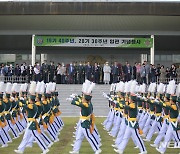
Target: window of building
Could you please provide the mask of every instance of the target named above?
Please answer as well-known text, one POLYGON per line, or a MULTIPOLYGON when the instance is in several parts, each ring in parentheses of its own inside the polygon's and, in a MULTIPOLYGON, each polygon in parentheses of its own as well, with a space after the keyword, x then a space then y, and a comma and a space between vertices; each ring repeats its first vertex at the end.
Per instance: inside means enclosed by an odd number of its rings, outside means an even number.
POLYGON ((155 55, 155 61, 160 61, 160 55, 155 55))
POLYGON ((36 60, 39 61, 40 59, 40 54, 37 54, 36 56, 36 60))
POLYGON ((0 63, 3 62, 1 63, 5 63, 8 62, 6 63, 11 62, 15 62, 15 56, 16 58, 15 54, 1 54, 0 57, 0 63))
MULTIPOLYGON (((39 61, 40 59, 40 54, 36 54, 36 60, 39 61)), ((31 62, 32 58, 32 55, 30 53, 29 55, 29 59, 31 62)))
POLYGON ((165 55, 161 55, 161 61, 166 61, 167 60, 167 56, 165 55))
POLYGON ((28 60, 28 55, 26 54, 22 54, 22 60, 28 60))
POLYGON ((167 61, 172 61, 172 55, 167 55, 167 61))

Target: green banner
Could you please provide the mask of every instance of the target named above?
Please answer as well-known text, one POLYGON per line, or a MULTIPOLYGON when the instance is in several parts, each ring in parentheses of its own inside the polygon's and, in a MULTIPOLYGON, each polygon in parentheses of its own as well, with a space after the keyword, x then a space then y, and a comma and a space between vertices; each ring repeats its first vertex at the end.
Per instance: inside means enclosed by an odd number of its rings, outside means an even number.
POLYGON ((35 36, 34 43, 35 46, 55 46, 74 47, 111 47, 130 48, 151 48, 153 45, 153 39, 151 38, 120 38, 112 37, 114 38, 106 37, 79 37, 61 36, 35 36))

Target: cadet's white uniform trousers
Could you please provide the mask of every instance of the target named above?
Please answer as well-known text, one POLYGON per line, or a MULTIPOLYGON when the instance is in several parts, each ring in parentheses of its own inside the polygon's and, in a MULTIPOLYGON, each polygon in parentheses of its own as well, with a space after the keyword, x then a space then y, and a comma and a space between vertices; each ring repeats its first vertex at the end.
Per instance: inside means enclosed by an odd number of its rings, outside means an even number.
POLYGON ((56 118, 61 127, 65 126, 64 125, 64 124, 60 116, 56 117, 56 118))
POLYGON ((160 132, 159 131, 158 135, 154 141, 155 146, 156 145, 160 145, 159 144, 165 136, 166 133, 169 126, 166 121, 168 120, 166 119, 165 119, 162 125, 160 132))
POLYGON ((167 130, 164 141, 160 144, 160 148, 159 148, 161 152, 165 152, 169 143, 169 142, 173 136, 175 138, 176 142, 180 142, 180 137, 177 131, 174 130, 172 124, 170 123, 167 130))
POLYGON ((44 151, 48 148, 47 147, 46 145, 41 138, 39 132, 38 134, 37 130, 31 130, 28 128, 26 128, 25 133, 21 142, 18 148, 18 150, 22 151, 23 152, 26 147, 29 143, 30 142, 34 141, 35 140, 43 152, 44 151), (32 137, 34 138, 31 138, 32 137))
POLYGON ((4 132, 4 137, 6 138, 3 138, 9 142, 12 142, 12 140, 9 134, 8 129, 7 127, 9 126, 5 126, 4 128, 1 128, 2 132, 2 135, 4 132))
POLYGON ((153 119, 151 119, 151 116, 150 113, 145 123, 143 130, 143 134, 146 136, 147 135, 148 131, 150 128, 152 124, 153 119))
POLYGON ((74 144, 73 151, 79 151, 83 140, 85 136, 91 146, 94 152, 95 151, 99 150, 99 148, 96 142, 92 136, 89 129, 85 128, 83 128, 80 126, 78 130, 78 131, 75 143, 74 144))
POLYGON ((76 126, 75 136, 77 136, 79 127, 81 126, 81 120, 79 120, 76 126))
POLYGON ((117 137, 115 141, 115 145, 119 145, 121 142, 123 138, 125 131, 125 130, 127 126, 125 122, 125 118, 123 117, 121 121, 120 129, 118 133, 117 137))
POLYGON ((114 138, 116 136, 119 130, 122 119, 122 115, 121 112, 118 112, 118 116, 117 117, 116 122, 111 131, 111 134, 114 138))
MULTIPOLYGON (((41 138, 46 145, 47 146, 50 144, 52 144, 52 142, 49 138, 44 132, 44 128, 43 125, 40 125, 41 133, 39 134, 41 138)), ((26 146, 32 147, 33 143, 33 141, 35 141, 33 136, 31 136, 31 138, 29 140, 28 144, 26 146)))
POLYGON ((139 148, 141 152, 147 151, 146 150, 146 149, 144 145, 144 143, 139 134, 138 129, 131 128, 130 126, 127 126, 125 132, 124 136, 121 142, 122 143, 118 145, 118 149, 121 151, 125 151, 124 150, 128 142, 130 137, 132 137, 139 148))
MULTIPOLYGON (((100 144, 100 136, 97 129, 96 125, 94 125, 94 130, 92 134, 92 136, 96 142, 97 146, 100 144)), ((77 124, 77 128, 75 133, 76 139, 77 141, 78 136, 78 132, 81 126, 81 120, 79 120, 77 124)))
POLYGON ((19 118, 16 122, 16 117, 13 117, 13 118, 15 121, 15 125, 18 131, 18 133, 22 132, 24 129, 24 128, 20 122, 19 123, 19 118))
POLYGON ((6 131, 6 132, 10 129, 15 139, 16 138, 19 136, 19 135, 15 128, 15 125, 12 124, 11 120, 7 120, 7 124, 9 124, 5 127, 6 131))
POLYGON ((140 119, 139 128, 143 130, 145 124, 149 115, 148 113, 144 111, 145 113, 141 115, 142 119, 141 121, 140 119))
POLYGON ((59 137, 55 134, 54 130, 51 129, 53 129, 51 125, 49 124, 47 124, 47 128, 48 127, 46 131, 50 137, 53 142, 55 140, 59 137))
POLYGON ((95 140, 96 141, 98 142, 96 142, 99 147, 100 141, 100 136, 97 129, 96 124, 94 127, 94 132, 93 130, 92 136, 94 136, 95 140))
POLYGON ((103 126, 105 126, 109 120, 112 110, 111 112, 112 109, 110 109, 107 117, 103 123, 103 126))
POLYGON ((5 137, 3 132, 1 128, 0 129, 0 143, 1 145, 5 145, 8 141, 6 137, 5 137))
POLYGON ((106 124, 105 127, 107 131, 109 131, 113 123, 114 117, 114 110, 112 109, 109 119, 106 124))
POLYGON ((27 126, 27 115, 24 113, 22 113, 23 117, 22 121, 22 125, 24 126, 25 129, 27 126))
POLYGON ((157 120, 156 118, 153 122, 151 127, 146 137, 146 139, 150 141, 153 135, 156 130, 157 127, 159 131, 160 130, 162 126, 162 123, 157 121, 157 120))
POLYGON ((142 120, 141 115, 143 114, 143 110, 142 109, 138 109, 138 113, 137 118, 138 121, 142 120))

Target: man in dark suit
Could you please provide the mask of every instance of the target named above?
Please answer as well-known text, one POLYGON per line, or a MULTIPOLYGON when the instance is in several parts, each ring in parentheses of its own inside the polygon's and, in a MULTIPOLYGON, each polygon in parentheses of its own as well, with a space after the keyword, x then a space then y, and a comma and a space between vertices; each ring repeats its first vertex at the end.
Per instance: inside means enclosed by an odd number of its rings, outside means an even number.
POLYGON ((114 62, 114 65, 112 67, 112 72, 111 70, 112 73, 113 81, 111 82, 116 83, 118 82, 119 70, 118 65, 117 67, 117 62, 114 62))
POLYGON ((71 62, 68 68, 68 74, 69 80, 69 84, 74 84, 74 78, 75 72, 75 68, 72 64, 71 62))
POLYGON ((73 79, 73 84, 77 84, 78 80, 77 82, 78 79, 78 73, 77 75, 78 67, 76 64, 76 63, 73 64, 74 68, 74 72, 73 79))
POLYGON ((11 63, 10 66, 8 68, 8 76, 13 76, 14 74, 14 68, 11 63))
POLYGON ((81 62, 77 68, 77 76, 78 84, 82 84, 85 80, 85 69, 83 65, 82 64, 81 62))
POLYGON ((132 72, 132 68, 128 62, 124 67, 125 81, 130 81, 131 80, 132 72))
POLYGON ((96 62, 93 68, 94 81, 95 83, 99 83, 100 75, 100 69, 98 65, 97 64, 96 62))
POLYGON ((16 64, 16 66, 14 70, 15 77, 16 76, 20 76, 21 72, 21 70, 18 64, 16 64))
POLYGON ((136 70, 137 63, 136 61, 133 67, 133 79, 136 79, 136 75, 137 69, 136 70))
POLYGON ((90 62, 88 62, 85 68, 85 70, 86 78, 91 81, 92 75, 92 65, 91 67, 90 62))
POLYGON ((54 80, 55 71, 55 67, 54 62, 50 62, 52 63, 50 64, 48 69, 49 75, 49 82, 53 82, 54 80))
POLYGON ((30 83, 30 81, 33 81, 34 69, 35 68, 31 65, 29 65, 27 70, 28 78, 28 83, 30 83))
POLYGON ((41 69, 42 75, 42 81, 43 79, 46 84, 48 81, 48 65, 46 59, 42 65, 41 69))
POLYGON ((5 67, 3 63, 2 62, 0 69, 0 76, 5 76, 6 74, 5 67))

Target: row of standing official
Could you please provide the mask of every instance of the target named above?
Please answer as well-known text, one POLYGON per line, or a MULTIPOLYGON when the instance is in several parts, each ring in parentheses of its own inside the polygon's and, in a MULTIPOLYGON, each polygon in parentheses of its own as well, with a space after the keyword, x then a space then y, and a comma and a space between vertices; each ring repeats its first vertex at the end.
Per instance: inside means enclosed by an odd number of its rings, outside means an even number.
POLYGON ((0 68, 0 76, 6 77, 10 77, 12 76, 16 77, 20 76, 25 77, 27 76, 29 82, 33 80, 38 81, 44 80, 45 83, 55 81, 56 83, 67 84, 81 84, 87 79, 96 83, 103 83, 107 84, 112 83, 116 83, 121 80, 124 81, 129 81, 132 79, 136 79, 140 83, 147 83, 156 82, 160 78, 160 82, 164 82, 166 78, 180 78, 180 68, 176 68, 173 64, 168 72, 164 67, 156 66, 149 64, 145 61, 142 65, 141 63, 136 63, 132 67, 128 62, 123 66, 115 61, 113 65, 111 65, 107 62, 102 66, 97 63, 91 65, 88 61, 86 65, 81 63, 78 65, 70 63, 65 66, 64 63, 60 64, 59 62, 56 67, 52 61, 49 66, 46 61, 41 65, 37 63, 33 66, 31 65, 27 66, 25 62, 19 67, 18 63, 14 68, 12 65, 8 66, 2 65, 0 68))
MULTIPOLYGON (((43 80, 46 82, 51 81, 55 81, 58 83, 65 84, 81 84, 87 79, 96 83, 103 83, 105 78, 105 76, 104 74, 106 70, 105 69, 106 64, 102 67, 96 63, 95 62, 94 66, 90 65, 90 62, 87 62, 87 65, 82 65, 81 62, 78 66, 71 63, 70 64, 66 66, 63 64, 58 64, 57 68, 52 62, 51 65, 49 65, 45 63, 43 63, 41 67, 38 63, 36 64, 35 65, 33 69, 34 71, 34 80, 37 81, 43 80)), ((118 67, 116 62, 114 63, 116 64, 111 67, 108 65, 109 69, 108 71, 109 75, 108 83, 111 82, 116 82, 118 81, 119 71, 119 67, 118 67)))

